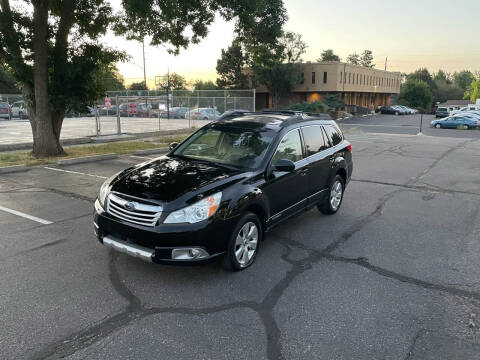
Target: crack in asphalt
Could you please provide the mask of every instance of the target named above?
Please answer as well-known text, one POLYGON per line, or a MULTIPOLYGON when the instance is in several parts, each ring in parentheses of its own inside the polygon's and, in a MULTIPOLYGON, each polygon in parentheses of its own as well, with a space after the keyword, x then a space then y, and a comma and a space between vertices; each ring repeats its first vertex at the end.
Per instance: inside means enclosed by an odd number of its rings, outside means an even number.
POLYGON ((418 330, 418 331, 415 335, 412 340, 412 342, 404 359, 404 360, 408 360, 413 359, 414 354, 414 350, 417 342, 426 332, 427 334, 427 330, 423 328, 422 328, 418 330))
MULTIPOLYGON (((355 264, 382 276, 427 289, 445 292, 453 295, 480 300, 480 293, 464 290, 449 286, 431 283, 401 274, 370 264, 367 258, 346 258, 330 254, 370 223, 382 215, 386 203, 397 194, 407 189, 401 188, 384 195, 380 198, 375 210, 358 221, 322 250, 316 250, 290 238, 278 237, 285 250, 280 257, 292 266, 282 279, 268 292, 262 302, 244 301, 203 308, 173 307, 160 307, 146 308, 121 279, 115 264, 118 254, 110 250, 109 272, 110 281, 115 291, 128 302, 127 307, 122 311, 78 332, 72 334, 44 348, 29 358, 34 360, 45 359, 56 359, 68 356, 93 344, 133 322, 151 315, 166 313, 173 314, 200 315, 209 314, 239 308, 248 308, 254 310, 259 316, 265 328, 267 339, 267 355, 270 360, 281 360, 285 358, 282 353, 281 332, 273 314, 274 308, 285 291, 299 275, 312 268, 314 264, 323 259, 338 262, 355 264), (300 260, 293 260, 289 258, 293 248, 298 248, 306 251, 308 255, 300 260)), ((451 152, 461 148, 472 140, 456 145, 443 153, 429 166, 416 176, 411 179, 401 187, 411 187, 430 171, 451 152)), ((407 355, 408 360, 417 340, 422 335, 419 331, 414 339, 407 355)))

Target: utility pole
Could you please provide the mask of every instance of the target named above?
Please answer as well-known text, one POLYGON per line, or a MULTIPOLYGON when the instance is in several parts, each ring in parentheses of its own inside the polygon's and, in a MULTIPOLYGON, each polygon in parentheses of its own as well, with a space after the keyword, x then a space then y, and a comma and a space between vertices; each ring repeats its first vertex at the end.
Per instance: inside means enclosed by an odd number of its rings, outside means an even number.
POLYGON ((385 60, 385 71, 387 71, 387 67, 388 55, 385 60))
POLYGON ((145 96, 145 105, 149 115, 148 106, 148 90, 146 80, 146 70, 145 51, 145 47, 144 38, 142 38, 142 43, 143 61, 144 80, 144 84, 146 92, 147 92, 145 96))

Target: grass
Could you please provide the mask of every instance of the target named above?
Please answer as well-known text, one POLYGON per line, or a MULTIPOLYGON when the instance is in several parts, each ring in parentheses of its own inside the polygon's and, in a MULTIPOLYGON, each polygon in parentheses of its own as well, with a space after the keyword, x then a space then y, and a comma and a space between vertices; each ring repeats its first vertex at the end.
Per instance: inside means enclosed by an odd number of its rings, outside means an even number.
POLYGON ((65 147, 66 156, 58 157, 43 158, 39 159, 31 156, 30 151, 20 151, 0 153, 0 167, 18 165, 25 165, 30 166, 44 164, 54 163, 61 159, 74 158, 112 153, 119 154, 126 154, 141 150, 166 147, 172 142, 181 142, 189 135, 176 135, 174 136, 168 136, 158 137, 151 140, 139 140, 98 144, 81 145, 65 147))

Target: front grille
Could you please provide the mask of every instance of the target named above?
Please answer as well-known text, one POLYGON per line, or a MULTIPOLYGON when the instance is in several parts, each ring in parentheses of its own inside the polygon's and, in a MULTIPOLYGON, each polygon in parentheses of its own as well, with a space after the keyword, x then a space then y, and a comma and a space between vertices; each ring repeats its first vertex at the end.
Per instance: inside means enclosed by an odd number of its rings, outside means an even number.
POLYGON ((128 222, 140 225, 153 227, 155 226, 161 215, 163 208, 160 206, 136 202, 127 200, 116 194, 110 193, 108 196, 107 212, 116 217, 128 222))

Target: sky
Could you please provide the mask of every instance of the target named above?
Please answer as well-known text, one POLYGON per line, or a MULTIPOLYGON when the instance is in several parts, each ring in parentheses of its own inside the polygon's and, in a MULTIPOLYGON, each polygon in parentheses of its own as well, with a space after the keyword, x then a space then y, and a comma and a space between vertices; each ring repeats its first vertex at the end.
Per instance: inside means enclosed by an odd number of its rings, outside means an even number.
MULTIPOLYGON (((480 35, 478 31, 478 21, 480 14, 480 0, 405 0, 401 1, 381 0, 284 0, 289 19, 285 30, 300 33, 308 46, 302 60, 313 61, 320 56, 322 50, 330 48, 344 60, 353 52, 360 53, 365 49, 373 50, 375 67, 383 69, 387 58, 387 71, 411 72, 420 67, 427 67, 432 73, 442 69, 450 73, 465 69, 475 71, 480 69, 480 35)), ((215 80, 216 76, 215 66, 223 48, 228 48, 234 36, 234 25, 218 17, 209 29, 209 35, 198 44, 192 45, 177 56, 169 55, 165 47, 154 47, 146 45, 146 65, 148 84, 153 87, 155 75, 162 75, 168 71, 178 73, 186 77, 188 81, 201 80, 215 80)), ((111 46, 125 50, 131 57, 130 62, 117 64, 127 83, 143 80, 142 44, 107 34, 104 40, 111 46)), ((120 0, 112 0, 113 5, 117 6, 120 0)))

